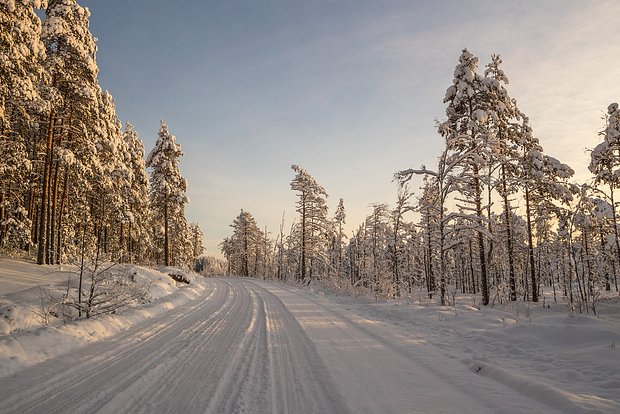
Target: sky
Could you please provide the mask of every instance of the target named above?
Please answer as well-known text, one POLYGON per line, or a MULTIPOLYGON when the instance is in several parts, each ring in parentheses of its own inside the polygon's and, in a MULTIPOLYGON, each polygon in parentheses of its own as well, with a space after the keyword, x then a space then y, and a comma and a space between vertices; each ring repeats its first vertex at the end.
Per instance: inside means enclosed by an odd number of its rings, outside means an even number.
POLYGON ((286 232, 295 218, 291 163, 305 167, 328 192, 331 217, 341 197, 345 201, 348 231, 354 230, 370 212, 370 203, 383 202, 394 205, 397 187, 392 180, 395 171, 422 165, 434 167, 443 144, 434 123, 445 118, 444 94, 452 81, 454 68, 462 49, 466 47, 486 65, 493 53, 501 54, 509 81, 508 91, 528 117, 546 153, 568 163, 576 172, 575 181, 589 180, 587 149, 597 145, 607 105, 620 99, 620 46, 618 26, 620 2, 575 0, 543 1, 364 1, 301 1, 77 0, 91 11, 90 30, 98 40, 99 83, 115 97, 119 119, 134 125, 149 152, 155 143, 160 120, 165 120, 184 152, 180 172, 189 180, 187 218, 202 225, 207 254, 219 255, 219 242, 231 233, 230 224, 243 208, 276 238, 284 212, 286 232))

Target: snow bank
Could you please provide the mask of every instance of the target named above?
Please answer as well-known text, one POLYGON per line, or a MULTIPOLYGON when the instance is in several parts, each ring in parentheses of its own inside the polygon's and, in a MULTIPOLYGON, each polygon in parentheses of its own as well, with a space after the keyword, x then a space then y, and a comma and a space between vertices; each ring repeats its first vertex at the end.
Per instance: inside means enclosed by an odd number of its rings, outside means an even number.
POLYGON ((27 366, 41 362, 92 342, 108 338, 134 325, 202 296, 205 288, 202 277, 186 273, 179 269, 169 268, 150 269, 137 266, 133 267, 139 280, 150 284, 148 303, 143 305, 134 305, 122 312, 87 319, 79 320, 64 324, 61 318, 53 318, 46 327, 42 317, 40 294, 45 289, 61 289, 76 281, 71 279, 74 269, 55 266, 39 266, 29 263, 1 258, 0 263, 0 376, 9 375, 27 366), (171 272, 184 275, 192 283, 188 284, 176 282, 167 274, 171 272))
MULTIPOLYGON (((599 315, 570 315, 565 304, 553 302, 553 297, 547 297, 544 303, 532 304, 516 303, 479 308, 473 305, 473 298, 457 295, 456 306, 439 306, 417 295, 415 300, 399 300, 377 301, 367 297, 342 296, 331 292, 325 296, 353 311, 374 320, 384 321, 406 329, 412 337, 421 338, 436 347, 448 357, 461 362, 478 375, 502 384, 561 412, 572 413, 620 413, 620 351, 615 345, 620 342, 620 304, 615 292, 599 305, 599 315)), ((320 289, 317 294, 325 295, 320 289)))

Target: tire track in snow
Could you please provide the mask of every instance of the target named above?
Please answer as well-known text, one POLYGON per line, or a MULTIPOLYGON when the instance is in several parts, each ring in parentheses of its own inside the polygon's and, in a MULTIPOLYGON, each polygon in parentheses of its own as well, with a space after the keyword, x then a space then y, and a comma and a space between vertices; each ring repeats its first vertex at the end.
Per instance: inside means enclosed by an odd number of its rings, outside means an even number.
POLYGON ((175 356, 174 352, 164 353, 161 345, 169 342, 191 326, 197 314, 216 312, 226 304, 228 287, 213 285, 213 290, 209 297, 197 306, 195 301, 160 316, 155 320, 147 320, 135 329, 131 329, 118 335, 109 341, 103 341, 86 347, 76 352, 31 367, 16 375, 2 379, 7 385, 0 388, 2 395, 2 404, 0 412, 70 412, 91 412, 102 407, 104 403, 142 377, 156 371, 158 366, 166 366, 175 356))
POLYGON ((163 347, 164 353, 176 353, 173 364, 167 369, 163 369, 151 376, 145 376, 108 402, 102 412, 114 412, 122 402, 123 410, 134 412, 168 412, 178 409, 190 409, 194 405, 204 404, 204 392, 196 393, 194 383, 199 384, 206 371, 200 359, 204 354, 206 348, 211 346, 212 336, 224 331, 223 327, 226 322, 241 304, 241 300, 236 290, 225 284, 227 293, 226 303, 204 320, 196 322, 189 331, 187 336, 174 339, 170 344, 163 347))
POLYGON ((544 413, 561 412, 496 383, 482 378, 457 361, 450 360, 423 339, 411 336, 399 328, 346 311, 342 306, 332 303, 327 306, 326 301, 305 292, 279 284, 256 281, 257 285, 262 286, 280 298, 297 318, 309 336, 314 341, 321 356, 329 366, 333 378, 343 385, 342 394, 355 412, 410 412, 414 413, 439 412, 443 413, 466 412, 494 413, 507 410, 516 413, 531 412, 533 406, 544 413))
POLYGON ((2 378, 0 386, 0 413, 42 412, 103 413, 129 412, 136 413, 177 412, 224 413, 346 413, 347 409, 310 341, 299 324, 276 296, 247 280, 238 279, 209 279, 208 286, 209 297, 194 301, 152 319, 147 320, 108 340, 89 345, 70 354, 48 360, 9 377, 2 378))
POLYGON ((311 343, 295 319, 281 302, 273 294, 245 279, 236 279, 251 299, 253 313, 245 334, 241 339, 240 344, 230 362, 206 412, 211 413, 229 412, 242 413, 347 413, 348 409, 338 393, 311 343))
POLYGON ((243 281, 253 287, 265 303, 267 325, 271 328, 267 330, 268 342, 272 344, 270 354, 273 361, 272 399, 279 403, 267 412, 314 413, 345 413, 350 412, 337 387, 311 341, 308 337, 299 323, 278 297, 269 291, 249 280, 243 281))

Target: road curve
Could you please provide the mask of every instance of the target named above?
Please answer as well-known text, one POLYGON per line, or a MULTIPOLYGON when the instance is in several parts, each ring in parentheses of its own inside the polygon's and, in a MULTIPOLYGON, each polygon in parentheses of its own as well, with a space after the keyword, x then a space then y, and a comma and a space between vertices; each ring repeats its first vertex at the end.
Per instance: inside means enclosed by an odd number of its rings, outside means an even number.
POLYGON ((347 412, 346 406, 334 387, 312 344, 297 322, 274 295, 242 279, 211 279, 208 283, 209 297, 175 309, 106 341, 91 345, 72 353, 31 367, 12 376, 0 379, 0 413, 91 413, 95 412, 170 413, 312 413, 347 412))
POLYGON ((391 328, 348 314, 345 309, 297 289, 279 284, 240 278, 214 278, 208 280, 207 296, 145 321, 110 339, 89 345, 71 353, 28 368, 12 376, 0 379, 0 413, 119 413, 275 413, 422 412, 464 412, 489 413, 504 409, 508 412, 531 412, 533 401, 488 384, 476 384, 477 377, 457 361, 439 361, 440 355, 429 351, 429 346, 398 334, 391 328), (468 392, 469 386, 482 387, 488 398, 481 398, 468 392), (433 369, 435 362, 443 369, 433 369))

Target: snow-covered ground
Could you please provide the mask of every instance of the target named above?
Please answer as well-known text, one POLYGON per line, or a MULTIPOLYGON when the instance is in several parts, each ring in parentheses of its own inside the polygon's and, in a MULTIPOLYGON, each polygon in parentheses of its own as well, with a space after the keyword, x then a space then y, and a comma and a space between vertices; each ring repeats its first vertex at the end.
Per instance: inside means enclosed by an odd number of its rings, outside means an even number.
POLYGON ((192 284, 177 283, 168 276, 170 269, 162 268, 158 270, 134 266, 138 281, 149 285, 148 303, 140 305, 134 303, 130 308, 117 313, 65 324, 62 317, 42 317, 46 312, 46 294, 57 296, 66 290, 68 282, 71 286, 76 286, 78 275, 77 270, 71 266, 39 266, 34 263, 6 258, 0 258, 0 376, 5 376, 29 366, 63 354, 92 342, 108 338, 146 319, 152 318, 198 297, 202 297, 205 288, 204 279, 200 277, 192 277, 192 284))
POLYGON ((620 413, 620 359, 615 345, 620 338, 620 318, 617 297, 600 306, 600 317, 567 314, 564 305, 478 308, 464 297, 453 307, 440 307, 423 303, 376 302, 368 298, 332 295, 271 282, 240 278, 198 278, 189 285, 176 284, 165 273, 140 268, 140 276, 154 282, 152 302, 115 314, 72 323, 40 327, 26 321, 30 305, 36 310, 39 284, 65 286, 67 273, 41 272, 41 267, 1 258, 0 263, 0 293, 4 306, 14 306, 22 327, 0 337, 0 412, 163 412, 416 413, 540 413, 620 413))
MULTIPOLYGON (((384 337, 397 335, 402 344, 429 344, 439 353, 440 357, 429 361, 428 365, 434 371, 440 368, 446 360, 458 361, 478 377, 501 384, 528 398, 544 403, 549 411, 553 407, 560 412, 573 413, 597 412, 606 413, 620 413, 620 355, 616 345, 620 340, 620 303, 616 292, 610 293, 609 298, 599 304, 599 317, 569 314, 566 305, 554 303, 551 293, 544 303, 525 305, 521 303, 482 308, 474 307, 474 299, 466 297, 457 298, 456 306, 446 307, 425 304, 421 297, 419 304, 400 301, 375 301, 369 298, 333 295, 317 291, 314 301, 332 309, 359 315, 360 320, 378 330, 398 327, 398 331, 386 330, 384 337)), ((472 382, 465 388, 472 395, 494 395, 483 391, 472 382)), ((411 352, 422 345, 403 346, 411 352)), ((494 399, 504 403, 496 394, 494 399)), ((420 361, 424 357, 413 357, 420 361)))

